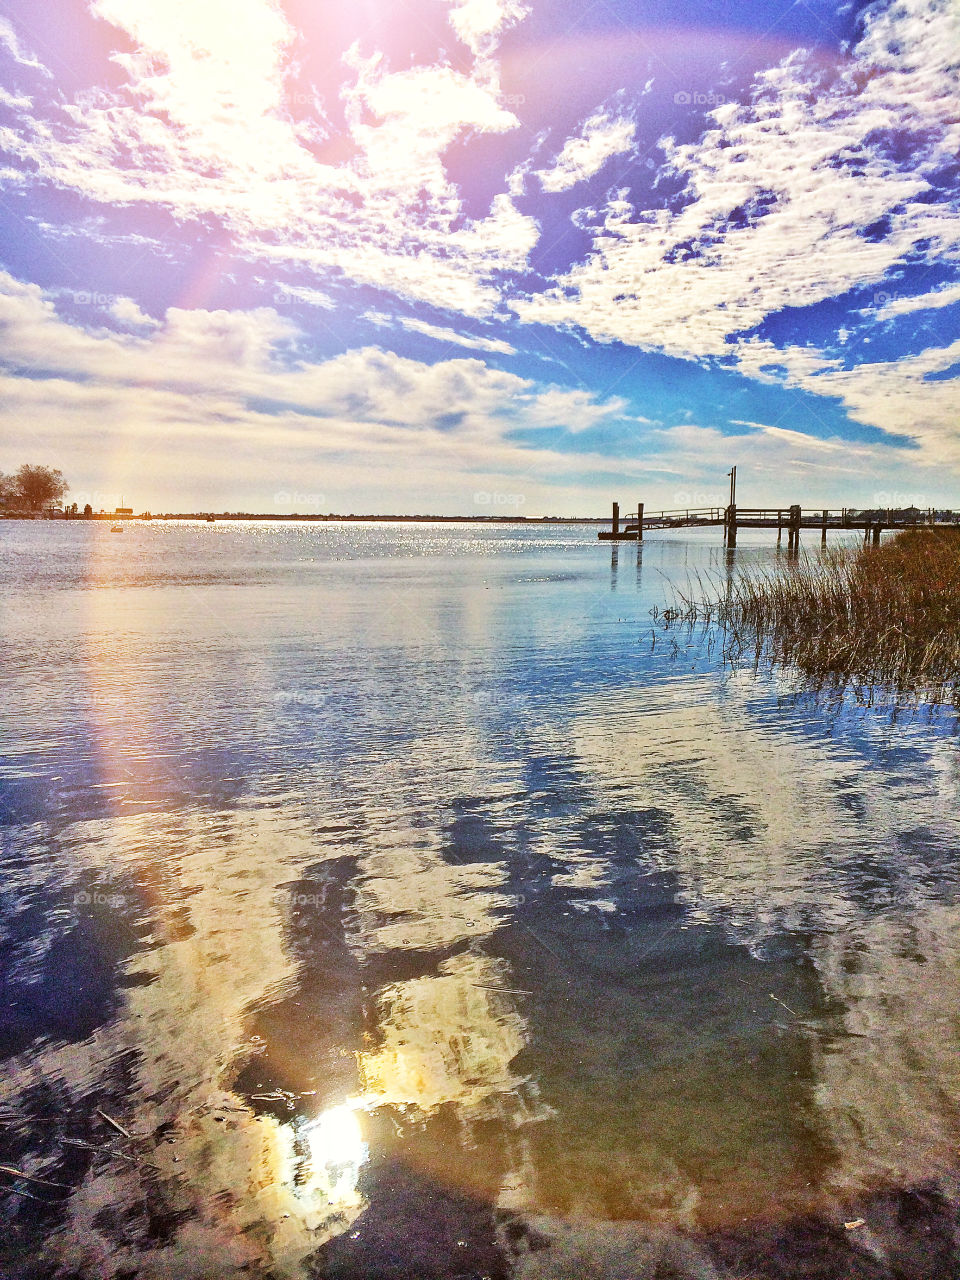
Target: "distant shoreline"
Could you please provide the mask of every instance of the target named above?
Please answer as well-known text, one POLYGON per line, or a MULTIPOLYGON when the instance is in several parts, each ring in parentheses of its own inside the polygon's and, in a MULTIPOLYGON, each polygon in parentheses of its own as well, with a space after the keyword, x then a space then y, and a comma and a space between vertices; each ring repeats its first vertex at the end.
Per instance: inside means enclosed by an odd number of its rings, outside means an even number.
POLYGON ((36 517, 17 515, 4 515, 4 519, 69 521, 83 523, 108 521, 112 523, 170 521, 222 522, 227 521, 255 521, 333 523, 462 523, 496 525, 542 525, 609 524, 609 517, 500 516, 382 515, 329 514, 325 515, 307 514, 245 513, 241 512, 221 513, 196 512, 192 513, 143 513, 139 515, 118 515, 114 513, 95 513, 91 515, 36 517))

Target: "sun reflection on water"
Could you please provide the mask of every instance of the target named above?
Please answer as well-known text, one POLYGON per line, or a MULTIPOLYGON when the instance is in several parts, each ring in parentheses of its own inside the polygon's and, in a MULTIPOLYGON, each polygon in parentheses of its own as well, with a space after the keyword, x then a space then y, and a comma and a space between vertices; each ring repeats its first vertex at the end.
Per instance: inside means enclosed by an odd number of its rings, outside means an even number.
POLYGON ((368 1157, 368 1147, 364 1139, 356 1109, 347 1102, 329 1109, 303 1127, 302 1132, 308 1146, 310 1175, 303 1189, 306 1194, 322 1193, 330 1206, 351 1204, 359 1201, 358 1184, 361 1169, 368 1157))

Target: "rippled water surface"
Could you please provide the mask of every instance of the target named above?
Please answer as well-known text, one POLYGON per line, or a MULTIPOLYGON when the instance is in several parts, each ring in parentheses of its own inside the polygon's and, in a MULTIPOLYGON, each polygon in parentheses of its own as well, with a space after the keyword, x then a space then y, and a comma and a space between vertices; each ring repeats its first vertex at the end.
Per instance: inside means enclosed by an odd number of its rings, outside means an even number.
MULTIPOLYGON (((189 524, 90 524, 0 523, 3 664, 0 1162, 43 1182, 1 1177, 6 1230, 0 1254, 12 1274, 120 1277, 449 1277, 658 1275, 662 1250, 678 1249, 670 1275, 727 1275, 707 1246, 736 1232, 756 1237, 815 1215, 842 1225, 851 1205, 886 1188, 942 1187, 953 1176, 960 1133, 960 772, 953 718, 831 706, 793 694, 782 676, 723 668, 714 637, 664 633, 649 614, 698 571, 721 579, 729 569, 714 531, 611 548, 589 527, 189 524)), ((776 554, 767 534, 737 549, 743 561, 776 554)))

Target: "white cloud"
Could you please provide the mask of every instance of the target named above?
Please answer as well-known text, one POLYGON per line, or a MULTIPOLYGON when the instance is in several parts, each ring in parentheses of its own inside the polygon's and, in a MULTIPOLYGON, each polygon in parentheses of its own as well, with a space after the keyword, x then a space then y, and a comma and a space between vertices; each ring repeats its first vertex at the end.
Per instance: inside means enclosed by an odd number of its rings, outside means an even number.
POLYGON ((785 307, 803 307, 877 281, 919 249, 933 257, 960 253, 960 213, 943 203, 930 203, 927 176, 952 161, 960 147, 955 52, 960 43, 960 10, 948 0, 904 0, 888 9, 872 11, 864 38, 832 80, 815 61, 795 56, 757 78, 752 101, 744 107, 731 102, 712 112, 713 127, 696 143, 685 145, 664 139, 668 165, 685 182, 687 203, 677 211, 636 212, 622 201, 612 203, 588 259, 559 278, 554 289, 514 304, 523 319, 557 325, 577 325, 599 340, 616 340, 685 357, 724 354, 729 336, 745 332, 785 307), (909 164, 902 168, 890 140, 902 136, 915 140, 909 164))
MULTIPOLYGON (((267 0, 217 0, 201 5, 185 0, 158 6, 150 0, 98 0, 95 12, 121 30, 136 48, 113 56, 128 75, 120 89, 80 95, 56 117, 42 120, 24 109, 18 128, 0 128, 0 144, 40 181, 76 192, 102 205, 160 205, 184 222, 215 217, 229 229, 240 252, 267 262, 294 264, 321 275, 342 273, 353 280, 474 316, 491 312, 500 300, 496 281, 504 268, 522 267, 539 231, 532 217, 521 215, 506 192, 495 198, 487 216, 469 220, 443 162, 446 149, 464 133, 495 134, 518 128, 519 120, 503 106, 495 66, 484 58, 468 74, 442 64, 392 72, 380 54, 364 59, 354 47, 343 58, 351 81, 339 89, 347 117, 347 159, 326 164, 292 115, 287 85, 295 34, 278 8, 267 0)), ((500 16, 505 22, 513 10, 501 4, 500 16)), ((474 26, 479 12, 468 6, 474 26)))
MULTIPOLYGON (((516 349, 503 340, 486 338, 462 333, 446 327, 436 325, 410 317, 399 316, 396 321, 406 330, 433 338, 440 342, 459 345, 468 348, 495 354, 516 355, 516 349)), ((368 317, 375 323, 381 323, 384 319, 390 324, 389 317, 383 317, 374 313, 368 313, 368 317)))
POLYGON ((714 488, 733 458, 750 459, 741 477, 761 501, 794 501, 801 477, 805 502, 838 506, 852 494, 890 489, 890 476, 934 503, 950 501, 944 455, 959 464, 956 443, 943 445, 956 402, 949 385, 922 379, 960 357, 960 343, 898 368, 878 367, 846 373, 830 363, 819 372, 794 370, 797 381, 844 400, 852 412, 899 429, 908 412, 920 423, 918 450, 818 439, 771 424, 755 423, 738 436, 690 423, 675 427, 635 421, 623 399, 539 383, 464 357, 427 364, 372 346, 317 362, 302 358, 300 331, 270 308, 239 312, 169 309, 154 328, 135 332, 88 331, 64 320, 40 289, 0 274, 0 436, 5 446, 0 468, 9 469, 29 455, 63 467, 76 491, 138 493, 136 501, 170 511, 210 506, 270 510, 277 490, 326 493, 326 509, 470 512, 477 490, 525 495, 523 513, 602 513, 619 485, 645 500, 650 508, 671 506, 679 482, 714 488), (598 450, 572 452, 513 441, 512 432, 560 428, 574 434, 604 424, 637 430, 637 450, 614 461, 598 450))
POLYGON ((945 347, 933 348, 897 360, 862 363, 850 369, 843 369, 842 362, 808 347, 776 348, 773 344, 754 339, 737 347, 738 362, 745 373, 756 380, 782 384, 839 400, 852 418, 898 437, 911 439, 918 447, 914 460, 926 466, 944 468, 944 477, 960 474, 960 433, 958 429, 958 405, 960 401, 960 376, 930 377, 947 373, 960 363, 960 339, 945 347))
POLYGON ((143 311, 136 302, 127 297, 122 297, 115 300, 110 307, 110 313, 123 327, 142 328, 147 327, 156 328, 159 323, 143 311))
POLYGON ((853 454, 857 452, 856 446, 851 447, 849 443, 833 439, 822 439, 805 432, 800 432, 778 426, 739 420, 732 420, 735 424, 751 426, 770 438, 785 442, 801 453, 808 451, 819 452, 853 454))
POLYGON ((450 23, 460 40, 471 48, 475 54, 487 54, 492 52, 501 33, 508 27, 523 19, 530 11, 529 6, 517 0, 448 0, 451 4, 450 23))
POLYGON ((535 171, 545 192, 553 193, 566 190, 595 175, 613 156, 631 151, 636 142, 636 125, 627 119, 609 115, 601 111, 588 118, 584 123, 579 135, 567 140, 557 157, 551 169, 535 171))
POLYGON ((623 404, 540 384, 463 356, 428 365, 372 346, 314 363, 298 356, 301 333, 271 308, 240 312, 171 309, 149 332, 88 331, 61 318, 40 288, 0 275, 0 435, 11 449, 41 450, 70 472, 75 489, 104 492, 109 485, 139 491, 156 468, 160 505, 187 509, 223 474, 222 459, 231 456, 230 484, 245 482, 262 509, 271 508, 270 494, 256 488, 275 458, 291 469, 323 467, 328 477, 316 491, 362 491, 379 478, 382 508, 393 494, 408 493, 408 510, 469 508, 473 491, 496 484, 548 499, 551 483, 568 481, 573 494, 585 469, 608 468, 607 460, 595 454, 569 455, 512 443, 512 430, 555 425, 574 430, 620 413, 623 404))
POLYGON ((855 443, 836 437, 821 438, 766 423, 741 423, 751 429, 738 435, 693 423, 649 432, 644 438, 644 455, 670 467, 684 482, 684 489, 692 485, 719 496, 719 502, 725 502, 725 474, 732 462, 738 462, 738 498, 743 505, 789 504, 801 500, 805 505, 838 507, 862 501, 866 506, 874 492, 891 489, 891 475, 897 475, 897 489, 909 484, 910 492, 930 495, 932 504, 954 501, 954 477, 919 452, 884 444, 855 443))
POLYGON ((768 341, 755 338, 738 343, 733 349, 737 365, 744 374, 758 381, 795 387, 809 387, 811 376, 828 369, 841 367, 842 361, 828 357, 814 347, 790 345, 780 348, 768 341))
POLYGON ((259 162, 265 158, 261 143, 277 138, 275 112, 280 103, 281 86, 277 73, 283 53, 295 34, 278 7, 260 0, 205 0, 201 6, 193 0, 165 0, 161 6, 150 0, 94 0, 94 14, 127 33, 139 47, 134 54, 114 54, 115 60, 130 70, 134 91, 145 106, 201 134, 204 125, 231 120, 235 128, 252 131, 249 141, 259 162))
MULTIPOLYGON (((0 105, 18 111, 23 111, 30 108, 32 104, 31 99, 21 95, 13 95, 0 86, 0 105)), ((0 170, 0 181, 7 182, 11 181, 22 180, 22 176, 13 171, 5 170, 0 170)))
POLYGON ((921 310, 933 310, 960 303, 960 283, 946 285, 922 295, 889 297, 875 314, 877 319, 887 319, 921 310))
MULTIPOLYGON (((0 44, 19 65, 40 72, 47 77, 51 77, 51 72, 32 54, 24 50, 12 25, 6 18, 0 18, 0 44)), ((11 104, 17 100, 9 99, 11 104)))
POLYGON ((906 436, 918 443, 921 460, 928 464, 947 469, 955 475, 960 473, 960 432, 958 428, 958 406, 960 402, 960 376, 941 378, 929 376, 943 373, 960 364, 960 343, 959 339, 946 347, 929 349, 917 355, 894 361, 863 364, 849 370, 830 370, 803 378, 802 386, 819 394, 840 398, 851 417, 896 435, 906 436))
POLYGON ((618 396, 601 402, 591 392, 554 388, 540 394, 529 416, 532 425, 548 427, 562 425, 572 432, 584 431, 612 418, 623 416, 628 407, 627 401, 618 396))

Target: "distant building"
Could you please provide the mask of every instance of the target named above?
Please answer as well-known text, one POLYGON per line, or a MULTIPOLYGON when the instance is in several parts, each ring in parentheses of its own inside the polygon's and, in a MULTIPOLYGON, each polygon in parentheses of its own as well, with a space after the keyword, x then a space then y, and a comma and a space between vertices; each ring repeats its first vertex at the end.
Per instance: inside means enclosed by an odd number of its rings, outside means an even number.
POLYGON ((133 516, 133 508, 121 507, 115 508, 115 516, 133 516))

